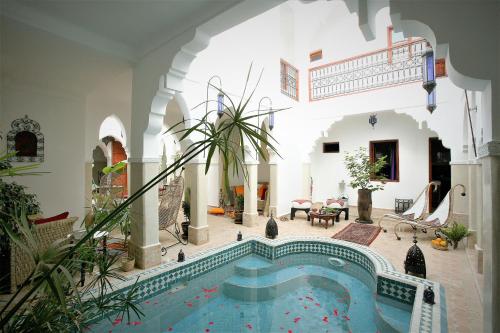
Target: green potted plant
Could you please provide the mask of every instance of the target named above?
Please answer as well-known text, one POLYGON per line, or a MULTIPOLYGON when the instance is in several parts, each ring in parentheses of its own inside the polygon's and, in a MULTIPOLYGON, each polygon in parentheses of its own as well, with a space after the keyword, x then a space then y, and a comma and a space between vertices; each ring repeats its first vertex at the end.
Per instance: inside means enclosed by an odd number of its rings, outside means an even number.
MULTIPOLYGON (((16 224, 12 217, 20 215, 19 214, 22 207, 27 216, 40 213, 40 209, 39 204, 34 194, 29 194, 25 192, 25 187, 14 182, 10 183, 4 182, 0 177, 0 224, 5 227, 8 227, 15 231, 17 230, 16 224)), ((0 228, 0 276, 5 277, 1 279, 0 286, 0 293, 10 292, 10 243, 8 235, 5 233, 4 228, 0 228)), ((3 162, 0 166, 1 170, 7 170, 10 165, 8 162, 3 162)))
POLYGON ((382 168, 386 165, 386 156, 383 156, 375 161, 371 161, 369 156, 365 147, 360 147, 352 153, 347 152, 345 156, 344 162, 350 177, 351 178, 350 185, 353 189, 358 189, 358 217, 355 221, 362 223, 373 223, 371 218, 372 204, 372 192, 380 190, 383 190, 383 177, 379 173, 382 168), (382 180, 382 184, 373 184, 371 180, 382 180))
POLYGON ((446 228, 441 229, 442 234, 444 234, 447 239, 453 244, 453 249, 457 249, 459 242, 466 237, 469 236, 470 233, 467 227, 462 224, 457 223, 453 222, 451 226, 446 228))
POLYGON ((235 199, 235 217, 234 219, 235 223, 240 224, 241 224, 243 219, 244 203, 244 196, 242 195, 238 195, 235 199))
POLYGON ((127 207, 127 209, 123 211, 124 213, 120 218, 120 231, 124 236, 123 247, 126 251, 127 255, 121 258, 121 269, 126 272, 130 271, 134 268, 135 264, 135 259, 134 255, 129 246, 130 246, 128 241, 130 236, 131 228, 130 207, 127 207))

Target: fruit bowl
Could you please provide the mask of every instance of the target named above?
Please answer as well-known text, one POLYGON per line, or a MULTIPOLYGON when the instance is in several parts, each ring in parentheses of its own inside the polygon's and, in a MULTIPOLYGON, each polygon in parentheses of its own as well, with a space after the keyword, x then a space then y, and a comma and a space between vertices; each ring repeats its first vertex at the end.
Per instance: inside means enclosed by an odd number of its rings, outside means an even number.
POLYGON ((444 251, 448 250, 448 242, 445 240, 440 238, 436 238, 431 241, 431 246, 435 249, 444 251))

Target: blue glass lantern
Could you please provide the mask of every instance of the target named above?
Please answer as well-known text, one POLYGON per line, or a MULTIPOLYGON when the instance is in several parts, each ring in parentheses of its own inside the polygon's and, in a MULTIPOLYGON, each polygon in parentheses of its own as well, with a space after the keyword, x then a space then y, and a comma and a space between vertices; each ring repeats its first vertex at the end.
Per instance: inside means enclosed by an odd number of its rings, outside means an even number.
POLYGON ((432 49, 429 44, 428 44, 426 49, 422 56, 422 68, 423 84, 423 88, 430 94, 433 90, 436 85, 435 76, 435 71, 434 54, 432 49))
POLYGON ((274 112, 270 112, 269 117, 269 129, 272 130, 273 130, 274 126, 274 112))
POLYGON ((436 108, 436 89, 434 89, 428 94, 427 99, 427 110, 432 113, 436 108))
POLYGON ((224 109, 224 94, 220 92, 217 96, 217 114, 220 119, 223 115, 224 109))

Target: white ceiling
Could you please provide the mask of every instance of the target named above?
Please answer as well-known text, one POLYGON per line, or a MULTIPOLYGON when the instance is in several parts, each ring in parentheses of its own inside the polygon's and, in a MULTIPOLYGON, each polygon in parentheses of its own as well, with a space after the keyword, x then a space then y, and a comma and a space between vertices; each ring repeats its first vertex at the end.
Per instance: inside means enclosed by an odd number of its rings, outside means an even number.
POLYGON ((134 60, 154 48, 192 27, 198 26, 207 20, 228 9, 242 0, 7 0, 3 2, 5 15, 36 27, 82 43, 95 48, 101 48, 116 55, 119 53, 130 60, 134 60))

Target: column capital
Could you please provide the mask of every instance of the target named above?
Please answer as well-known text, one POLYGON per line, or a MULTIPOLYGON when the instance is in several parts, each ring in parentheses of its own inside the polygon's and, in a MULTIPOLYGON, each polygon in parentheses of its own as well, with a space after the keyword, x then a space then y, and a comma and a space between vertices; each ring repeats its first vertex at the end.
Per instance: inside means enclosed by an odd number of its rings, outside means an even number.
POLYGON ((129 163, 158 163, 160 162, 160 158, 141 157, 129 157, 128 160, 129 163))
POLYGON ((488 157, 492 157, 496 156, 496 157, 500 156, 500 141, 490 141, 478 147, 478 157, 481 158, 488 157))

